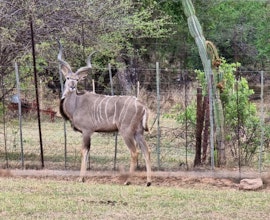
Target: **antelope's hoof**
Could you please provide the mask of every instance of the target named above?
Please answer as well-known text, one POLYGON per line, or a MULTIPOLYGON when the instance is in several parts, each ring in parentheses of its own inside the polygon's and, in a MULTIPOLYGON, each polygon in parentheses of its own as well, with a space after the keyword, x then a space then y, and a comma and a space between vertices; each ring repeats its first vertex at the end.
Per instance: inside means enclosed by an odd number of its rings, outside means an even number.
POLYGON ((126 185, 130 185, 132 183, 129 181, 127 181, 123 184, 126 185))
POLYGON ((80 182, 84 183, 85 182, 85 178, 84 177, 80 177, 79 179, 79 183, 80 182))
POLYGON ((146 186, 148 187, 151 186, 151 182, 147 182, 146 186))

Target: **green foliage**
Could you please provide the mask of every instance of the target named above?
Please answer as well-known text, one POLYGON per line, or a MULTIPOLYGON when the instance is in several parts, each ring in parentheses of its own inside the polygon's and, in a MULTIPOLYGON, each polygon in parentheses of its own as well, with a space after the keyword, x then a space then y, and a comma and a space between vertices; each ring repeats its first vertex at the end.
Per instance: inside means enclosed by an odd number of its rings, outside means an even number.
POLYGON ((270 51, 269 36, 269 28, 266 26, 270 19, 270 6, 269 1, 240 1, 230 0, 226 1, 220 0, 210 0, 206 1, 200 1, 195 4, 198 16, 204 27, 205 35, 215 43, 219 49, 221 55, 225 57, 230 62, 240 61, 243 66, 250 65, 255 65, 259 66, 262 65, 261 61, 265 60, 270 51))
POLYGON ((163 115, 164 118, 170 118, 175 120, 181 124, 183 124, 186 122, 194 127, 195 127, 196 123, 196 104, 197 103, 193 102, 191 104, 187 106, 186 110, 183 110, 181 106, 178 104, 177 104, 174 106, 172 108, 170 112, 163 115))
POLYGON ((239 120, 240 126, 249 124, 252 120, 254 123, 258 122, 256 114, 256 108, 255 104, 249 101, 249 97, 254 93, 252 89, 249 89, 248 82, 244 77, 237 78, 234 74, 237 68, 241 65, 238 63, 228 64, 223 58, 219 71, 222 76, 223 90, 220 96, 224 108, 226 123, 229 126, 236 127, 239 120))
POLYGON ((169 16, 159 9, 155 1, 147 6, 147 2, 138 2, 118 0, 101 1, 97 0, 92 1, 88 0, 84 1, 80 0, 76 1, 46 1, 18 0, 11 4, 5 1, 0 6, 0 15, 1 19, 0 38, 1 52, 6 59, 1 59, 1 74, 5 75, 7 81, 5 85, 8 87, 14 87, 14 60, 20 61, 19 66, 26 66, 20 69, 22 78, 29 76, 32 69, 31 54, 30 33, 30 28, 29 17, 32 17, 36 46, 37 68, 39 73, 43 71, 43 67, 53 69, 57 68, 56 60, 58 47, 55 39, 61 38, 64 49, 64 57, 70 64, 75 69, 85 65, 86 56, 94 50, 99 51, 93 59, 97 59, 97 67, 104 73, 109 61, 112 65, 120 62, 116 59, 122 56, 128 59, 136 54, 141 56, 146 50, 148 41, 160 39, 168 39, 174 31, 171 27, 172 22, 169 16))
MULTIPOLYGON (((237 79, 235 72, 240 65, 240 63, 233 63, 231 64, 227 63, 225 59, 222 59, 222 62, 219 68, 219 72, 215 74, 214 78, 215 80, 215 84, 221 83, 222 87, 222 91, 220 93, 220 97, 224 109, 226 124, 227 126, 235 128, 240 121, 240 126, 245 125, 252 121, 255 123, 258 119, 256 115, 256 108, 255 104, 249 101, 249 97, 254 93, 252 89, 249 89, 248 82, 244 77, 240 77, 237 79)), ((201 85, 205 95, 207 92, 207 84, 204 77, 204 72, 197 70, 197 78, 201 85)))
MULTIPOLYGON (((130 60, 136 57, 140 62, 140 66, 147 67, 158 60, 163 68, 179 68, 190 69, 201 68, 201 63, 196 45, 189 33, 187 22, 182 5, 181 0, 168 1, 158 0, 129 1, 116 0, 100 1, 96 0, 60 1, 44 1, 18 0, 11 3, 4 1, 0 6, 2 14, 0 33, 1 52, 5 59, 1 60, 1 72, 11 83, 6 83, 7 87, 12 87, 14 83, 14 60, 19 60, 31 51, 29 28, 29 16, 32 15, 35 34, 36 48, 38 56, 43 58, 51 69, 57 69, 56 59, 57 49, 56 38, 62 38, 64 49, 64 57, 75 69, 85 64, 85 57, 94 50, 101 51, 93 57, 95 66, 101 73, 106 68, 109 62, 115 66, 119 62, 118 58, 124 55, 130 60)), ((265 68, 270 50, 269 41, 269 1, 242 1, 206 0, 208 1, 193 1, 197 16, 201 23, 205 36, 217 46, 221 55, 231 62, 239 61, 244 66, 265 68)))
MULTIPOLYGON (((261 130, 260 127, 260 121, 255 104, 249 101, 249 97, 254 93, 253 90, 249 89, 248 83, 246 79, 242 77, 237 80, 233 74, 236 69, 239 65, 237 64, 227 64, 224 60, 219 71, 223 74, 224 89, 220 96, 223 104, 225 117, 225 126, 227 138, 230 137, 231 143, 235 147, 238 136, 237 136, 239 131, 240 142, 242 150, 241 155, 242 163, 247 164, 251 162, 256 154, 257 150, 260 145, 261 130)), ((238 150, 234 147, 232 147, 231 152, 232 152, 232 156, 236 157, 240 156, 238 150)))
MULTIPOLYGON (((259 67, 265 68, 265 63, 267 62, 270 51, 269 36, 269 29, 268 25, 270 21, 270 2, 265 0, 259 1, 248 1, 242 0, 238 1, 232 0, 204 0, 202 1, 193 1, 196 13, 197 16, 203 28, 203 32, 207 39, 213 41, 219 49, 219 53, 231 63, 237 61, 241 62, 243 67, 250 66, 258 68, 259 67)), ((187 21, 184 15, 183 8, 181 0, 169 1, 163 1, 156 1, 160 7, 166 14, 170 15, 173 21, 176 22, 179 28, 175 29, 177 32, 178 39, 176 42, 170 41, 176 48, 180 48, 181 53, 188 51, 184 58, 184 64, 186 67, 194 69, 201 68, 201 62, 197 55, 198 51, 194 41, 190 36, 187 26, 187 21)))
MULTIPOLYGON (((229 146, 234 145, 230 151, 233 152, 233 156, 237 157, 238 153, 238 148, 235 147, 238 129, 241 137, 242 155, 243 164, 251 162, 255 155, 260 144, 260 123, 255 104, 250 102, 249 97, 253 94, 253 90, 249 88, 247 80, 243 77, 236 77, 235 72, 240 65, 239 63, 233 63, 231 64, 227 63, 225 59, 222 59, 222 62, 219 68, 219 72, 215 74, 215 85, 219 82, 222 83, 223 87, 220 97, 223 107, 225 127, 225 136, 229 146), (241 135, 243 133, 244 139, 241 135)), ((196 122, 196 103, 192 101, 192 104, 187 107, 185 111, 181 110, 180 106, 175 106, 170 113, 165 116, 170 117, 183 124, 187 118, 187 122, 195 128, 196 122)), ((203 94, 207 95, 207 84, 205 78, 204 72, 197 70, 197 78, 203 89, 203 94)), ((266 136, 269 136, 266 131, 266 136)))
POLYGON ((143 10, 139 10, 134 12, 131 19, 129 17, 126 24, 131 27, 131 32, 127 32, 127 36, 131 38, 164 38, 173 33, 173 31, 169 26, 171 22, 169 21, 170 17, 164 14, 164 13, 158 16, 155 16, 156 11, 155 7, 148 7, 143 10))

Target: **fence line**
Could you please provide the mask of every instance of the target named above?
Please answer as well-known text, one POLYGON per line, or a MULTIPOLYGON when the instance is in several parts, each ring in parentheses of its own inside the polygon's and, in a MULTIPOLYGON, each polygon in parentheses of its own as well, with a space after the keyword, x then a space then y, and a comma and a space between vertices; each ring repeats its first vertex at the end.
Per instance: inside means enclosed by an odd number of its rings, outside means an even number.
MULTIPOLYGON (((161 105, 161 101, 169 101, 164 97, 170 93, 169 90, 164 90, 161 85, 165 82, 159 76, 160 72, 159 63, 156 63, 156 83, 155 87, 156 93, 147 93, 146 98, 153 96, 156 110, 152 110, 152 124, 157 122, 157 126, 151 134, 146 135, 147 141, 155 154, 152 155, 154 163, 153 164, 156 169, 167 170, 187 169, 188 167, 192 166, 195 154, 194 132, 191 127, 187 122, 188 112, 185 111, 189 103, 196 98, 194 91, 185 83, 176 90, 178 96, 182 96, 183 103, 179 111, 185 112, 185 121, 182 127, 173 119, 161 117, 169 109, 161 105), (161 122, 156 121, 158 116, 161 122)), ((65 169, 77 169, 80 162, 79 148, 81 144, 78 140, 78 134, 69 129, 69 125, 66 129, 64 124, 64 131, 58 124, 62 124, 62 120, 58 119, 53 123, 42 118, 42 133, 44 133, 44 149, 45 167, 52 169, 61 169, 61 164, 64 160, 64 165, 65 169), (57 147, 52 146, 57 145, 57 147)), ((121 139, 117 140, 110 135, 100 135, 98 141, 94 143, 101 153, 97 153, 93 148, 94 153, 91 156, 91 168, 106 169, 119 169, 122 163, 126 164, 128 160, 128 153, 124 151, 125 147, 121 139), (119 148, 110 149, 106 147, 112 143, 118 144, 119 148), (104 168, 99 168, 99 163, 105 164, 104 168), (105 148, 100 148, 101 145, 105 148)), ((0 141, 0 160, 6 161, 6 166, 14 167, 18 167, 18 162, 21 158, 17 152, 18 139, 18 125, 14 125, 14 121, 8 119, 7 121, 3 120, 3 126, 0 130, 3 130, 4 142, 0 141), (5 146, 6 158, 2 151, 2 146, 5 146), (8 129, 5 133, 5 125, 8 129)), ((37 139, 38 135, 38 128, 33 128, 33 120, 22 118, 22 125, 23 137, 19 140, 23 141, 25 160, 25 164, 20 166, 28 168, 39 164, 40 160, 37 159, 38 151, 36 148, 40 143, 37 139)), ((262 152, 268 155, 267 148, 262 147, 265 143, 264 132, 264 115, 263 117, 264 108, 261 108, 261 145, 258 159, 260 173, 265 163, 263 160, 262 152)), ((4 112, 3 119, 8 118, 8 113, 4 112)), ((261 106, 263 106, 263 101, 264 97, 261 94, 261 106)), ((263 94, 264 84, 261 84, 261 90, 263 94)), ((136 95, 140 89, 137 87, 136 95)), ((182 79, 186 82, 186 76, 182 79)), ((112 83, 110 88, 113 89, 112 83)), ((172 105, 168 108, 172 109, 172 105)), ((140 93, 140 96, 144 94, 140 93)))

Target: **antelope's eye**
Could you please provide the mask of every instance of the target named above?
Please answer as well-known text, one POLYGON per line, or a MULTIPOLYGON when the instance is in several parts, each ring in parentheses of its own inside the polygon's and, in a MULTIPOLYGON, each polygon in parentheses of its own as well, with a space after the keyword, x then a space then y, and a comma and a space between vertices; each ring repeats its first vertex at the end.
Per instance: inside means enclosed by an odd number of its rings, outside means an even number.
POLYGON ((69 78, 71 77, 67 77, 67 80, 71 79, 69 78))

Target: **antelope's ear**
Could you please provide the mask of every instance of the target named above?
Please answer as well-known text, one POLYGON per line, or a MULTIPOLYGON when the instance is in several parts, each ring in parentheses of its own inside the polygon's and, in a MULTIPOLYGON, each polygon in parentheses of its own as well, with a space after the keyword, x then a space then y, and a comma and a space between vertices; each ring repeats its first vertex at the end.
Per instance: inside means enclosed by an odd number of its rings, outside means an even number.
POLYGON ((69 65, 70 64, 64 63, 60 63, 60 69, 62 73, 65 77, 70 73, 72 73, 71 69, 69 65))
POLYGON ((88 74, 88 69, 83 71, 78 71, 74 74, 77 74, 78 78, 79 76, 79 81, 84 79, 88 74))
POLYGON ((82 80, 88 75, 89 71, 91 68, 87 67, 81 67, 81 68, 77 70, 75 74, 79 77, 79 80, 82 80))

